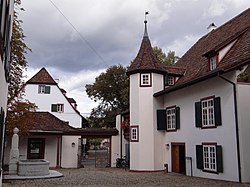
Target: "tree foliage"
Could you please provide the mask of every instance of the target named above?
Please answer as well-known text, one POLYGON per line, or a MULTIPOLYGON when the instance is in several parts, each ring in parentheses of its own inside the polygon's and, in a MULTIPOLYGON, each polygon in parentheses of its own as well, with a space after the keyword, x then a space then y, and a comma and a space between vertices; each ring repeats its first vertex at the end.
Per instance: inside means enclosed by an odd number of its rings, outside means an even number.
POLYGON ((171 51, 171 49, 167 54, 167 55, 165 54, 161 48, 156 46, 157 47, 153 47, 153 51, 154 55, 158 58, 159 61, 165 65, 172 65, 178 61, 179 59, 179 57, 175 55, 175 51, 171 51))
POLYGON ((115 65, 108 68, 106 72, 102 73, 96 78, 94 83, 86 85, 86 91, 88 96, 93 100, 100 103, 98 107, 93 109, 89 118, 90 126, 94 127, 107 126, 111 127, 115 125, 115 118, 116 114, 128 109, 129 105, 129 78, 126 74, 126 68, 120 65, 115 65))
POLYGON ((15 4, 13 23, 12 31, 11 46, 11 56, 9 76, 8 97, 8 101, 7 124, 7 131, 12 132, 13 127, 17 127, 20 129, 20 133, 24 132, 26 128, 25 116, 29 110, 33 110, 36 108, 34 104, 27 101, 22 101, 22 97, 24 93, 24 84, 23 77, 24 79, 23 73, 27 66, 27 61, 25 56, 31 49, 24 43, 25 35, 23 34, 23 30, 21 26, 22 22, 18 16, 18 10, 25 10, 22 8, 20 8, 21 2, 20 0, 15 0, 14 4, 15 4))

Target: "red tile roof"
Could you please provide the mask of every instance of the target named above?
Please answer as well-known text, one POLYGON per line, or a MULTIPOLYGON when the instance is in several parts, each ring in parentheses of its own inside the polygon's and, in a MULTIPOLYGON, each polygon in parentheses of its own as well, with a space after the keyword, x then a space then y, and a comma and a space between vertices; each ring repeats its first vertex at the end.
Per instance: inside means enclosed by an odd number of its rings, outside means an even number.
POLYGON ((140 72, 150 71, 155 72, 166 74, 166 70, 164 68, 163 64, 160 63, 153 53, 153 50, 149 39, 148 36, 144 36, 138 53, 136 57, 129 67, 127 73, 129 75, 140 72))
POLYGON ((243 65, 250 63, 250 8, 249 8, 237 16, 216 29, 207 34, 198 40, 183 56, 173 67, 177 67, 185 69, 185 75, 181 77, 175 85, 170 87, 166 88, 166 90, 160 92, 154 95, 156 96, 172 91, 176 90, 183 87, 195 82, 203 80, 212 76, 216 76, 217 72, 226 72, 243 65), (212 71, 209 71, 208 60, 209 55, 214 54, 224 47, 229 44, 236 40, 235 43, 224 57, 219 63, 216 69, 212 71))
POLYGON ((44 67, 30 79, 27 82, 27 84, 44 84, 57 85, 57 83, 55 81, 47 71, 44 67))
POLYGON ((28 130, 32 132, 47 132, 47 133, 51 132, 51 133, 55 132, 59 132, 63 133, 64 132, 68 132, 73 130, 76 128, 71 127, 68 122, 63 121, 58 118, 50 113, 48 112, 30 112, 28 115, 29 119, 30 117, 29 123, 28 130))

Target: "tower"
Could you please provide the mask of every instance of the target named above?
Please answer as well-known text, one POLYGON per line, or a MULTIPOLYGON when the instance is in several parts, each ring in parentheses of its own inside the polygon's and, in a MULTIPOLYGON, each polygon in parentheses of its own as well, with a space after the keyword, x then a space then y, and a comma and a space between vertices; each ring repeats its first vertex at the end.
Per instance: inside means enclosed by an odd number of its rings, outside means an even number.
POLYGON ((156 109, 160 107, 161 103, 154 98, 153 94, 159 91, 164 89, 164 76, 166 72, 163 66, 154 55, 148 34, 147 29, 147 21, 145 17, 144 25, 145 23, 144 33, 141 45, 138 53, 134 61, 133 61, 128 69, 127 73, 130 79, 130 171, 154 171, 163 169, 163 156, 162 152, 163 140, 163 133, 158 131, 157 132, 156 109))

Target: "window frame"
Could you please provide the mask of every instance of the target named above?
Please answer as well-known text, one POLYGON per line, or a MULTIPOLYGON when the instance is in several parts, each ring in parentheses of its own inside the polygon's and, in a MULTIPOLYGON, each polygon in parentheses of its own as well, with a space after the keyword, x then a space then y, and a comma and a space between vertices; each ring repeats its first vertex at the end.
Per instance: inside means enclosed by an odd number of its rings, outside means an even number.
POLYGON ((49 85, 39 84, 38 87, 38 94, 50 94, 51 92, 51 87, 49 85))
POLYGON ((166 130, 169 131, 176 131, 176 106, 170 106, 172 107, 167 107, 166 110, 166 130), (173 113, 168 114, 168 111, 173 111, 173 113))
POLYGON ((202 127, 203 128, 212 128, 216 127, 215 122, 215 105, 214 100, 215 96, 210 96, 212 97, 207 97, 200 100, 201 104, 201 111, 202 125, 201 123, 202 127), (210 101, 211 103, 212 101, 212 106, 208 106, 210 101), (207 112, 206 117, 204 115, 204 111, 206 111, 207 112), (203 104, 204 104, 206 103, 207 107, 203 106, 203 104), (212 109, 212 113, 211 111, 212 109))
POLYGON ((51 104, 51 112, 55 112, 62 113, 64 112, 64 104, 60 103, 56 103, 58 104, 51 104))
POLYGON ((152 83, 152 80, 151 73, 140 73, 140 87, 151 87, 152 83), (144 76, 148 76, 146 77, 148 78, 146 84, 144 81, 144 76))
POLYGON ((203 154, 203 170, 206 171, 213 172, 217 172, 217 160, 216 145, 217 145, 216 143, 212 144, 204 144, 206 143, 202 144, 203 154), (207 151, 204 150, 207 148, 207 151), (213 147, 213 151, 211 150, 213 147))
POLYGON ((130 126, 130 142, 139 142, 139 126, 137 125, 134 125, 130 126))
POLYGON ((172 86, 175 84, 175 77, 173 76, 167 76, 167 85, 172 86), (170 80, 171 80, 171 81, 170 82, 170 80))

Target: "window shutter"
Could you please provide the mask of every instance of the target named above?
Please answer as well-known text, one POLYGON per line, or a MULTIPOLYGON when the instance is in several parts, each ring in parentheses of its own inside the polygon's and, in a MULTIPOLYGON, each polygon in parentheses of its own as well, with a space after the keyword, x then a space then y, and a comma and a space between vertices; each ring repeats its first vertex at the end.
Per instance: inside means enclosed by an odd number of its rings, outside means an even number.
POLYGON ((203 146, 201 145, 196 145, 196 160, 197 168, 199 169, 203 169, 203 146))
POLYGON ((217 172, 221 172, 222 174, 223 170, 223 163, 222 150, 222 146, 221 145, 217 145, 216 148, 216 153, 217 167, 217 172))
POLYGON ((216 97, 215 99, 214 97, 214 106, 215 120, 215 125, 218 126, 222 125, 221 116, 221 104, 220 97, 216 97))
POLYGON ((157 130, 166 130, 166 110, 157 110, 157 130))
POLYGON ((201 106, 201 102, 196 102, 195 105, 195 126, 198 127, 202 127, 202 115, 201 106))
POLYGON ((45 94, 50 94, 50 86, 45 86, 45 94))
POLYGON ((56 104, 52 104, 51 107, 51 112, 57 112, 57 105, 56 104))
POLYGON ((180 107, 176 107, 176 111, 175 116, 176 114, 175 118, 176 116, 176 129, 180 129, 180 107))

